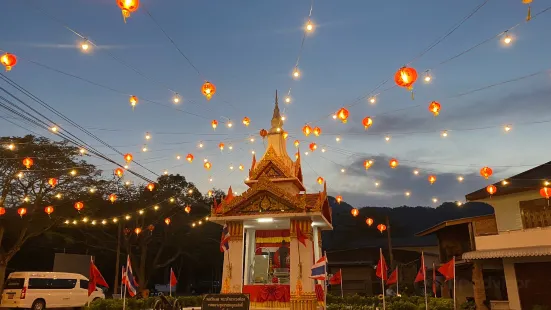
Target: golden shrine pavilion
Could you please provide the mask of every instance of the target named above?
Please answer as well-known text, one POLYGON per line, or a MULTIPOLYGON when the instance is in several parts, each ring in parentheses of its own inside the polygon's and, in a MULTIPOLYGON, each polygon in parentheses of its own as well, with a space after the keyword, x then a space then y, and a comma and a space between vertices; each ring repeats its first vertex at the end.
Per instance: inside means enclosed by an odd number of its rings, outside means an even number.
POLYGON ((215 202, 211 212, 211 221, 226 226, 229 233, 229 249, 224 253, 222 293, 240 293, 249 294, 252 308, 312 310, 325 306, 323 285, 309 277, 312 265, 322 256, 321 231, 332 230, 332 213, 327 198, 326 183, 321 193, 306 193, 299 154, 294 162, 288 155, 276 91, 275 104, 270 130, 265 132, 266 151, 260 161, 256 161, 254 153, 248 179, 244 183, 250 188, 241 195, 235 197, 230 188, 226 197, 220 202, 215 202))

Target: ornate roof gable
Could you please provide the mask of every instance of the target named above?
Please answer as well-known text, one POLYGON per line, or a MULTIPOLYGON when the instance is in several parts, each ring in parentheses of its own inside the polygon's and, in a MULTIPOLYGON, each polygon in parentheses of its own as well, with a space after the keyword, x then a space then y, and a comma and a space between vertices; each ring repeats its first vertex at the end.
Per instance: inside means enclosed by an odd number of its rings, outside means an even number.
POLYGON ((261 161, 257 163, 252 171, 250 171, 250 180, 258 180, 259 178, 264 176, 272 178, 295 178, 294 168, 291 161, 288 163, 281 158, 283 157, 277 156, 272 146, 269 146, 264 156, 261 161))
POLYGON ((270 181, 268 177, 261 176, 255 184, 241 195, 233 198, 231 201, 225 201, 219 206, 216 216, 226 215, 227 216, 235 215, 258 214, 265 212, 268 213, 280 213, 284 212, 293 213, 298 213, 305 212, 306 204, 305 200, 290 194, 270 181))

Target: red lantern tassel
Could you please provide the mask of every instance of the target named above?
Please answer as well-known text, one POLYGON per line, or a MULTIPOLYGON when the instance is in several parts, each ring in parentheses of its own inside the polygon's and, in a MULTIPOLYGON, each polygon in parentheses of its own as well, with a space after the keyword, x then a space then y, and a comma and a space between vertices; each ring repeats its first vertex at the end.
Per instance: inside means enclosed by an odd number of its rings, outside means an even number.
POLYGON ((531 7, 532 6, 528 5, 528 11, 526 19, 527 22, 531 20, 531 7))

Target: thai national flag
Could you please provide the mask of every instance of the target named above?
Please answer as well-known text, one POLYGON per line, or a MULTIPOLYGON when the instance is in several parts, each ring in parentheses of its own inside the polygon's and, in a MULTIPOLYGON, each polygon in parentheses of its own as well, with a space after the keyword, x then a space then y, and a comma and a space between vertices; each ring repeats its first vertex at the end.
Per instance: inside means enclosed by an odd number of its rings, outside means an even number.
POLYGON ((127 260, 127 265, 125 269, 126 273, 125 278, 125 284, 128 290, 128 294, 132 297, 134 297, 137 293, 137 291, 138 285, 133 275, 130 258, 128 255, 127 260))
POLYGON ((223 227, 223 230, 221 238, 220 247, 221 252, 225 252, 229 250, 229 243, 230 235, 228 227, 226 223, 223 227))
POLYGON ((311 268, 311 274, 310 278, 318 280, 326 280, 327 274, 326 272, 327 262, 326 256, 322 256, 311 268))

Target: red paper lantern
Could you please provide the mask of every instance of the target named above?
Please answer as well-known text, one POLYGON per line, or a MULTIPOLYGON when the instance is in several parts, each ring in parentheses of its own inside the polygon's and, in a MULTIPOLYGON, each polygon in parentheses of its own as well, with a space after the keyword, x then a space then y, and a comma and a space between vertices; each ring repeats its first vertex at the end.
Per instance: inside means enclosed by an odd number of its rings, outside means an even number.
POLYGON ((118 168, 114 170, 114 174, 118 177, 119 177, 119 178, 123 176, 124 172, 125 171, 121 168, 118 168))
POLYGON ((350 210, 352 211, 351 212, 352 216, 356 217, 357 216, 359 215, 359 210, 355 208, 354 208, 350 210))
POLYGON ((377 229, 382 233, 387 229, 386 225, 382 224, 378 224, 380 225, 377 225, 377 229))
POLYGON ((309 147, 312 152, 316 150, 317 148, 317 144, 315 143, 310 143, 309 147))
POLYGON ((74 208, 78 211, 82 210, 84 207, 84 203, 80 201, 78 203, 77 201, 74 205, 74 208))
POLYGON ((245 125, 247 128, 250 124, 250 119, 248 117, 244 117, 242 121, 243 125, 245 125))
POLYGON ((1 216, 5 215, 6 211, 5 207, 0 207, 0 216, 1 216))
POLYGON ((133 159, 133 158, 132 154, 128 153, 124 155, 124 160, 128 163, 130 163, 133 159))
POLYGON ((312 129, 307 123, 304 127, 303 125, 302 131, 305 136, 309 136, 311 134, 312 130, 312 129))
POLYGON ((294 146, 297 147, 298 147, 300 143, 299 140, 295 140, 294 142, 294 146))
POLYGON ((436 181, 436 176, 432 175, 429 175, 428 180, 429 181, 431 185, 436 181))
POLYGON ((480 169, 480 175, 486 179, 487 179, 493 174, 493 170, 490 168, 486 166, 480 169))
POLYGON ((261 129, 259 133, 262 138, 264 139, 268 134, 267 130, 263 129, 261 129))
POLYGON ((0 57, 0 63, 5 66, 6 71, 10 71, 17 63, 17 58, 15 55, 8 53, 6 53, 0 57))
POLYGON ((218 125, 218 121, 216 120, 212 120, 211 123, 212 128, 215 129, 216 129, 218 125))
POLYGON ((493 185, 489 185, 486 187, 486 191, 491 195, 495 194, 497 191, 497 187, 492 184, 493 185))
POLYGON ((134 96, 130 96, 129 101, 132 107, 134 107, 138 104, 139 100, 138 97, 134 96))
POLYGON ((208 161, 204 163, 204 168, 208 170, 210 170, 212 166, 210 162, 209 163, 208 161))
POLYGON ((139 235, 142 231, 142 229, 138 227, 136 229, 135 227, 134 233, 135 231, 136 235, 139 235))
POLYGON ((191 163, 193 161, 194 157, 191 153, 189 154, 187 154, 186 159, 187 161, 191 163))
POLYGON ((540 195, 544 198, 549 199, 551 196, 551 188, 547 187, 542 187, 540 190, 540 195))
POLYGON ((32 159, 28 157, 26 158, 24 158, 22 162, 24 166, 28 169, 30 169, 34 163, 33 159, 32 159))
POLYGON ((164 223, 165 221, 166 225, 169 225, 171 223, 171 219, 169 218, 165 218, 164 223))
POLYGON ((374 222, 375 221, 371 218, 367 218, 366 220, 366 224, 369 226, 373 226, 372 225, 374 222))
POLYGON ((368 116, 369 117, 365 117, 362 121, 362 125, 363 124, 365 130, 366 130, 370 127, 372 126, 373 122, 372 118, 368 116))
POLYGON ((191 208, 189 205, 185 207, 184 210, 185 212, 189 214, 191 212, 191 208))
POLYGON ((151 232, 153 232, 155 228, 156 227, 152 224, 151 224, 146 228, 151 232))
POLYGON ((48 207, 45 207, 44 212, 48 214, 49 215, 51 215, 54 211, 54 207, 50 206, 46 206, 48 207))
POLYGON ((209 101, 216 92, 216 88, 215 85, 207 81, 206 80, 201 89, 202 93, 206 98, 209 101))
POLYGON ((320 136, 322 132, 321 128, 317 127, 314 127, 313 132, 314 135, 316 136, 320 136))
POLYGON ((117 195, 115 194, 111 194, 108 196, 108 200, 112 203, 114 203, 117 199, 117 195))
POLYGON ((130 17, 131 13, 135 12, 139 7, 139 0, 117 0, 117 4, 121 10, 125 23, 126 19, 130 17))
POLYGON ((18 208, 17 213, 21 216, 19 217, 23 217, 27 212, 27 209, 23 207, 22 208, 18 208))
POLYGON ((317 183, 319 184, 323 184, 324 180, 321 176, 317 178, 317 183))
POLYGON ((340 204, 343 198, 341 195, 339 195, 337 196, 336 197, 337 204, 338 202, 340 204))
POLYGON ((406 88, 409 90, 411 90, 418 77, 417 73, 415 69, 410 67, 401 67, 396 73, 394 79, 396 84, 401 87, 406 88))
POLYGON ((48 183, 51 187, 55 187, 57 185, 58 181, 56 178, 50 178, 48 179, 48 183))
POLYGON ((342 123, 346 123, 349 115, 349 111, 345 108, 343 107, 337 112, 336 116, 342 123))
POLYGON ((392 158, 389 162, 390 167, 394 169, 395 168, 398 166, 398 160, 393 158, 393 160, 392 158))
POLYGON ((433 113, 434 116, 438 116, 441 109, 441 105, 437 102, 436 101, 432 101, 429 105, 428 108, 431 113, 433 113))
POLYGON ((223 142, 220 142, 218 146, 221 151, 224 149, 225 145, 223 142))
POLYGON ((155 187, 155 184, 154 183, 150 183, 147 185, 147 189, 150 191, 153 191, 155 187))
POLYGON ((367 170, 372 166, 373 162, 372 160, 365 160, 364 163, 364 168, 367 170))

